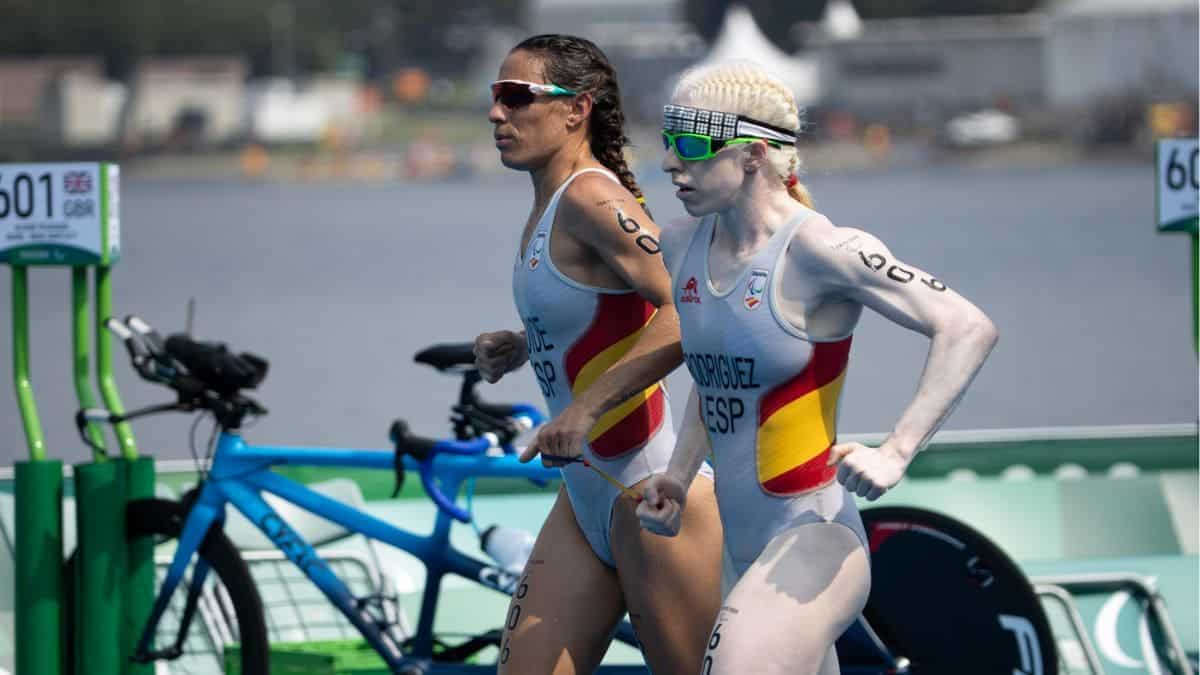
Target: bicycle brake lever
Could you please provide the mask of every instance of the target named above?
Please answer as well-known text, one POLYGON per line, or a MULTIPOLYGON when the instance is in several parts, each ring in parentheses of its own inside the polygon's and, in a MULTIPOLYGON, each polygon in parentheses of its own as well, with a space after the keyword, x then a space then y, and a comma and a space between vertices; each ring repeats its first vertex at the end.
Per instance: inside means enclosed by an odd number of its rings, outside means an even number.
POLYGON ((165 346, 165 341, 157 331, 140 317, 131 314, 126 317, 126 325, 144 341, 152 356, 161 364, 174 368, 165 346))
POLYGON ((140 336, 136 334, 127 326, 115 317, 109 317, 105 320, 104 324, 107 329, 123 341, 131 357, 135 360, 152 358, 150 352, 142 341, 140 336))
POLYGON ((394 462, 393 466, 395 477, 395 486, 391 498, 395 499, 400 494, 406 475, 403 459, 406 454, 412 454, 420 460, 424 456, 418 456, 409 443, 409 427, 404 420, 396 419, 389 429, 389 438, 392 442, 394 447, 394 462))

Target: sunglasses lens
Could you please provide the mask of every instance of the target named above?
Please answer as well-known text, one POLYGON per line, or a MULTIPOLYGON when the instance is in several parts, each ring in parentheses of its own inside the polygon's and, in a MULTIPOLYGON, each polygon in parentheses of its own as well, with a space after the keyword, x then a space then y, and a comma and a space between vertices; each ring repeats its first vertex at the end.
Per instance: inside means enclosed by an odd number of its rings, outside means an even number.
POLYGON ((701 138, 693 136, 680 136, 675 139, 675 148, 681 158, 686 159, 697 159, 706 156, 709 152, 710 143, 708 139, 701 138))
POLYGON ((509 108, 518 108, 527 106, 534 101, 534 95, 528 86, 513 82, 497 82, 492 85, 493 102, 498 102, 509 108))

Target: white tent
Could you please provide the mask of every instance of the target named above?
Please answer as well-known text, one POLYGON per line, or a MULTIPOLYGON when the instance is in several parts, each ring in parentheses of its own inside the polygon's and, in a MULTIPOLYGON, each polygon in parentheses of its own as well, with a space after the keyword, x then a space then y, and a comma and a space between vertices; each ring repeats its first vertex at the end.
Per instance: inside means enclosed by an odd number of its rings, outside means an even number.
POLYGON ((777 47, 761 32, 749 10, 741 5, 732 5, 727 10, 723 25, 708 54, 698 65, 707 65, 741 60, 756 63, 784 82, 793 90, 798 104, 802 106, 814 104, 820 96, 819 68, 815 60, 790 56, 777 47))
POLYGON ((851 40, 860 36, 862 32, 862 22, 857 12, 849 0, 829 0, 826 5, 825 11, 820 22, 821 29, 830 40, 837 41, 851 40))

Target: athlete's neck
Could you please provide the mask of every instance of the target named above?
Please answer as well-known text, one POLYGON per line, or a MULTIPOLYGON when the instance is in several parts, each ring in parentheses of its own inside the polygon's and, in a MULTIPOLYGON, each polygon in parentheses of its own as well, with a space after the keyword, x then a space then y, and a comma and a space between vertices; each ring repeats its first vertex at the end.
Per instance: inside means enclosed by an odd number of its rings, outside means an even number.
POLYGON ((748 175, 747 183, 738 193, 730 207, 717 212, 718 218, 714 240, 722 249, 730 251, 738 258, 753 253, 780 228, 791 220, 802 205, 791 197, 785 189, 775 189, 759 184, 760 178, 748 175))
POLYGON ((558 188, 574 173, 585 168, 601 166, 591 153, 589 140, 585 137, 570 141, 554 154, 546 164, 539 168, 531 170, 530 174, 534 189, 535 206, 544 207, 558 188))

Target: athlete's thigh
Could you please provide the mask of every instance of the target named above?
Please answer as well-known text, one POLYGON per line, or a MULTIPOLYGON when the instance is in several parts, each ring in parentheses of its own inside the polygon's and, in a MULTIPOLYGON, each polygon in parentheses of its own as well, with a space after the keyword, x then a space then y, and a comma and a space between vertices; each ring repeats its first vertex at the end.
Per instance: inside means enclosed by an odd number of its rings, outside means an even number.
POLYGON ((632 500, 620 499, 613 515, 612 532, 613 552, 625 600, 649 666, 654 673, 696 673, 703 657, 704 647, 720 604, 722 533, 712 480, 697 476, 690 489, 679 535, 675 537, 661 537, 641 529, 632 500))
POLYGON ((517 675, 568 675, 593 672, 603 657, 617 623, 625 610, 616 573, 597 558, 578 527, 566 490, 561 490, 540 532, 506 616, 500 655, 499 673, 517 675))
POLYGON ((829 653, 834 641, 861 612, 871 588, 868 558, 860 540, 850 529, 836 523, 812 523, 795 527, 778 534, 739 580, 723 604, 708 642, 702 671, 703 675, 728 675, 744 673, 811 675, 827 672, 829 653))

